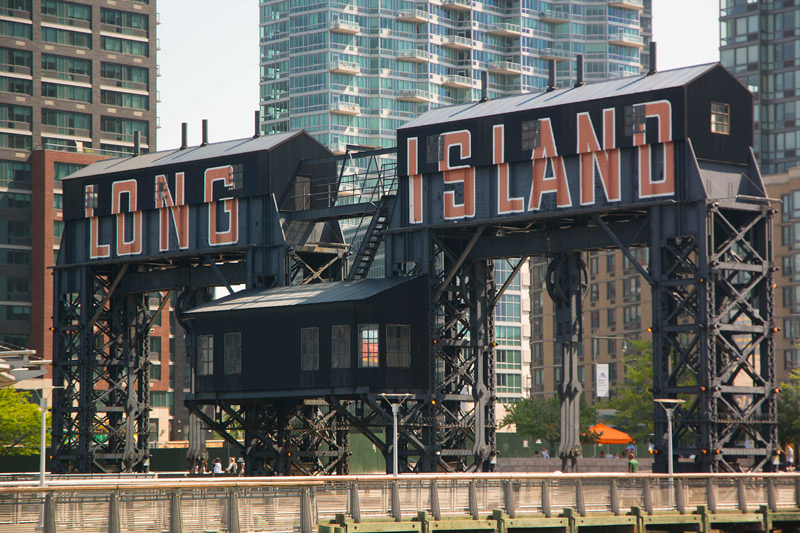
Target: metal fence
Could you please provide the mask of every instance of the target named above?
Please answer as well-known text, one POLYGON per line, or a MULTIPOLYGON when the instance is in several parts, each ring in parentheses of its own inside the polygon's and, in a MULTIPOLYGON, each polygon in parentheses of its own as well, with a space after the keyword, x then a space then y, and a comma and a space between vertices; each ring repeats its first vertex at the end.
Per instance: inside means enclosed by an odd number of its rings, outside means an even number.
POLYGON ((333 522, 359 524, 358 531, 381 530, 368 527, 370 523, 407 522, 409 526, 423 521, 488 520, 481 528, 486 529, 501 516, 512 518, 535 516, 545 519, 563 517, 617 517, 637 513, 644 515, 693 515, 699 507, 708 513, 736 513, 744 518, 748 514, 800 512, 800 476, 792 474, 733 474, 661 476, 641 474, 615 475, 565 474, 551 475, 456 474, 452 475, 357 476, 314 478, 216 478, 207 480, 151 478, 140 479, 55 481, 43 488, 26 481, 0 482, 0 531, 19 533, 50 532, 210 532, 310 532, 324 529, 333 522))

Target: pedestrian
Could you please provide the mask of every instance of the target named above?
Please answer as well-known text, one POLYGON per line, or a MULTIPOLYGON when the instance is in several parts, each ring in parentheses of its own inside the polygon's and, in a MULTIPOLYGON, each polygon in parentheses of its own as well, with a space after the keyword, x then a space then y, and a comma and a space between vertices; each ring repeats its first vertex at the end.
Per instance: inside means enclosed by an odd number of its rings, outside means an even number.
POLYGON ((639 464, 634 452, 630 451, 628 455, 628 473, 639 473, 639 464))
POLYGON ((550 458, 550 456, 548 450, 545 448, 543 448, 541 452, 541 457, 545 459, 550 458))
POLYGON ((793 447, 791 443, 787 443, 784 454, 785 452, 786 472, 794 472, 794 452, 793 447))
POLYGON ((222 474, 223 472, 221 461, 219 458, 215 458, 213 462, 213 474, 216 475, 222 474))
POLYGON ((780 449, 777 450, 773 452, 772 460, 771 465, 772 463, 772 472, 779 472, 780 470, 780 453, 781 453, 780 449))
POLYGON ((245 464, 244 459, 240 457, 238 460, 238 467, 239 471, 238 476, 242 478, 245 474, 245 464))
POLYGON ((226 471, 229 474, 234 475, 236 474, 238 470, 238 466, 234 457, 230 457, 229 461, 229 465, 227 466, 226 471))

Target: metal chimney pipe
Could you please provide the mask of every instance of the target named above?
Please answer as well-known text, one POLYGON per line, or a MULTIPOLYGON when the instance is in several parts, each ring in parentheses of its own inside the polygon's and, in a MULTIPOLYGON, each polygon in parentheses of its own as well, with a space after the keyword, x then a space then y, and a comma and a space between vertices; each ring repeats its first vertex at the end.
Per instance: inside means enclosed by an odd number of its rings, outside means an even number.
POLYGON ((488 74, 486 70, 480 72, 481 78, 481 97, 480 102, 484 102, 488 101, 488 74))
POLYGON ((134 156, 137 156, 141 154, 141 148, 140 131, 134 131, 133 139, 134 143, 134 156))
POLYGON ((657 72, 657 51, 656 42, 651 41, 649 47, 650 64, 650 68, 647 75, 651 75, 657 72))
POLYGON ((253 138, 257 138, 261 136, 260 119, 260 111, 256 109, 254 116, 255 116, 254 125, 255 126, 253 138))
POLYGON ((184 122, 181 125, 181 144, 179 149, 182 150, 186 149, 188 146, 188 124, 184 122))
POLYGON ((584 61, 583 54, 577 54, 577 63, 576 68, 577 78, 574 87, 580 87, 585 85, 584 78, 584 61))
POLYGON ((202 119, 202 139, 201 146, 205 146, 209 144, 208 139, 208 120, 206 119, 202 119))
POLYGON ((548 62, 548 70, 549 74, 548 79, 548 86, 545 92, 550 92, 556 90, 556 79, 555 64, 555 60, 551 59, 548 62))

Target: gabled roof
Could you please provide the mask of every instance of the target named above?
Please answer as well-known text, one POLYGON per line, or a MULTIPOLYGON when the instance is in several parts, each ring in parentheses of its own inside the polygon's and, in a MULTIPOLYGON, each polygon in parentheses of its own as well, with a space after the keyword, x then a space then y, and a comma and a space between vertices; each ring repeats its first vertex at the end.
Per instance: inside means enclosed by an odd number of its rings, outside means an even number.
POLYGON ((189 310, 186 314, 192 314, 266 308, 275 308, 304 305, 353 301, 361 301, 418 278, 419 277, 394 277, 392 278, 368 279, 349 281, 309 284, 239 292, 189 310))
POLYGON ((398 129, 403 130, 416 127, 505 114, 511 112, 529 110, 653 91, 682 87, 715 68, 723 68, 718 62, 656 72, 650 75, 633 76, 587 84, 580 87, 573 87, 558 89, 550 92, 530 93, 489 100, 484 102, 473 102, 438 108, 427 112, 408 122, 398 129))
POLYGON ((210 159, 219 157, 273 149, 279 145, 299 135, 309 135, 301 130, 271 135, 212 143, 202 146, 196 146, 188 147, 182 150, 176 149, 123 157, 99 161, 72 174, 66 179, 79 178, 144 169, 150 167, 210 159))

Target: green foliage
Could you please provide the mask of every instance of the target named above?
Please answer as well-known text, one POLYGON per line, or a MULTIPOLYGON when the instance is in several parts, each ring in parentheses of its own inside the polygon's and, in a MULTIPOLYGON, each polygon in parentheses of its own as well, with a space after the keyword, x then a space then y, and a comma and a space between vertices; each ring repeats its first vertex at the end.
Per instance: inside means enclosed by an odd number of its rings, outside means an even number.
POLYGON ((781 442, 786 443, 790 442, 795 443, 800 442, 800 369, 795 369, 789 375, 788 379, 781 384, 777 400, 779 438, 781 442))
POLYGON ((31 393, 27 391, 18 390, 11 388, 1 388, 0 393, 0 455, 33 455, 39 453, 40 443, 41 414, 37 405, 30 403, 31 393))
POLYGON ((625 371, 625 379, 623 383, 615 388, 615 396, 606 404, 617 411, 611 420, 613 427, 627 433, 638 443, 644 443, 653 432, 653 417, 654 409, 653 394, 651 390, 653 382, 653 366, 652 343, 648 341, 632 341, 633 351, 629 352, 622 361, 625 371))
MULTIPOLYGON (((556 397, 538 400, 523 399, 516 403, 508 405, 506 415, 501 423, 501 427, 515 424, 517 434, 534 440, 541 439, 551 451, 556 449, 560 438, 560 399, 556 397)), ((599 435, 585 430, 596 424, 596 409, 586 404, 583 395, 580 400, 580 426, 584 431, 581 435, 581 442, 585 444, 595 443, 599 435)))

